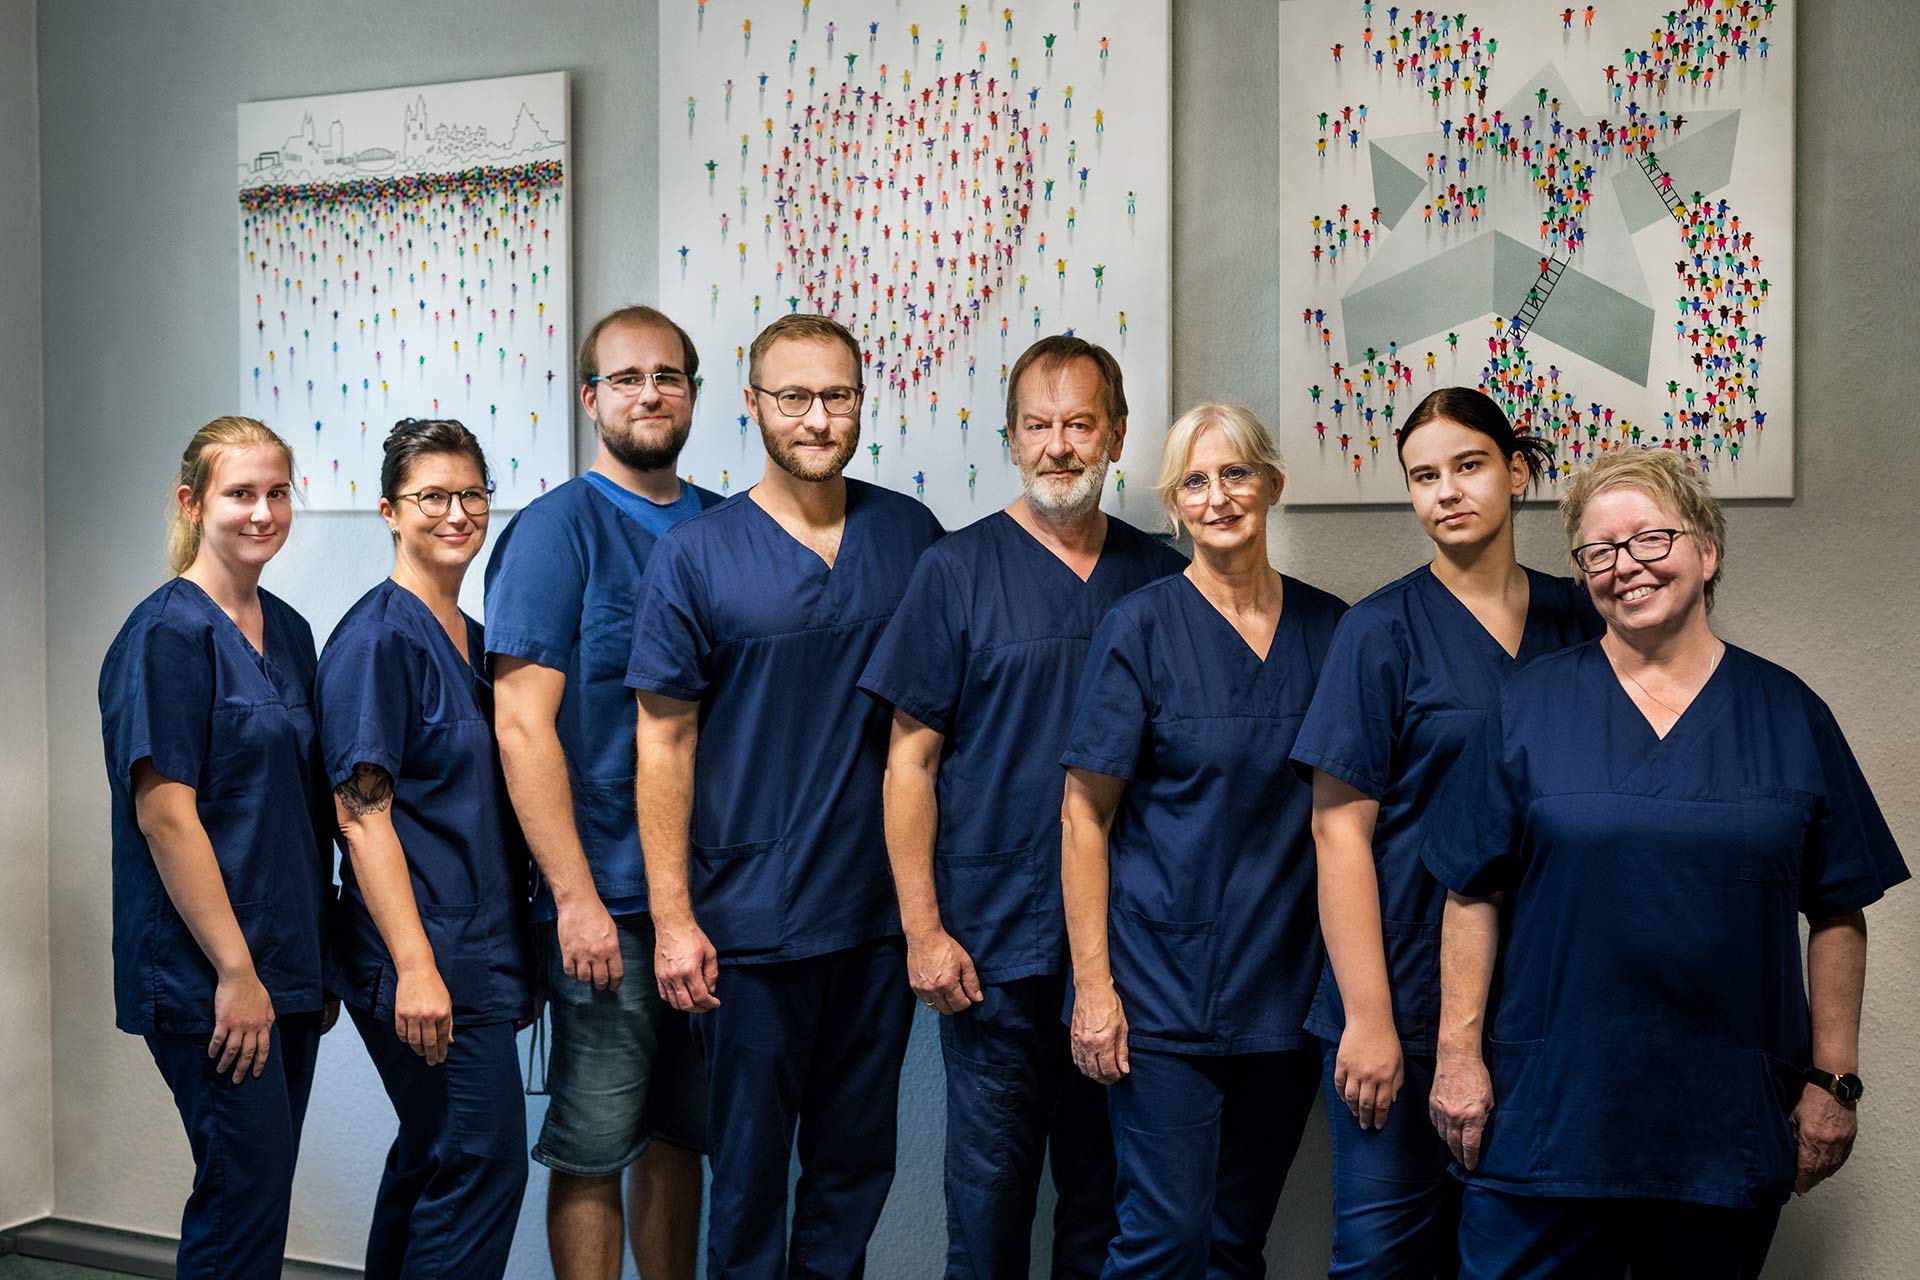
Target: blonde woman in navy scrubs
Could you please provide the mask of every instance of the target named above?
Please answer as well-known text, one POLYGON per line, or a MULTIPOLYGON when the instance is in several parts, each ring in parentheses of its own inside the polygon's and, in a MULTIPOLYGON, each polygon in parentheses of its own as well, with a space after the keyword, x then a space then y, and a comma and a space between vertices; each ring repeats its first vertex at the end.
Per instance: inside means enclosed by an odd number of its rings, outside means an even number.
POLYGON ((1414 513, 1434 547, 1432 560, 1360 601, 1344 616, 1291 756, 1313 782, 1321 925, 1329 955, 1306 1027, 1322 1041, 1333 1162, 1334 1242, 1328 1276, 1423 1280, 1456 1272, 1459 1183, 1448 1174, 1449 1152, 1425 1118, 1438 1010, 1438 942, 1445 891, 1419 861, 1423 817, 1479 716, 1509 675, 1533 659, 1597 635, 1601 626, 1581 586, 1519 565, 1514 552, 1514 518, 1528 487, 1552 465, 1545 440, 1517 434, 1496 402, 1478 390, 1449 386, 1424 397, 1396 436, 1414 513))
POLYGON ((311 709, 315 675, 314 641, 304 618, 258 585, 262 569, 286 542, 292 518, 292 454, 286 442, 257 420, 225 416, 196 431, 181 459, 170 525, 171 578, 136 607, 105 656, 98 692, 112 802, 113 942, 117 1026, 145 1038, 185 1123, 197 1170, 182 1218, 178 1276, 263 1279, 281 1275, 293 1174, 319 1039, 338 1007, 323 998, 321 943, 330 819, 311 709))
POLYGON ((343 835, 342 887, 328 964, 328 983, 346 1003, 400 1120, 377 1196, 364 1269, 370 1280, 433 1275, 481 1279, 503 1275, 527 1176, 524 1100, 514 1038, 517 1025, 532 1016, 525 851, 510 810, 495 746, 482 626, 458 608, 459 586, 487 531, 491 490, 481 445, 458 421, 407 419, 386 440, 380 508, 397 548, 393 572, 349 610, 327 643, 318 672, 321 740, 343 835))
POLYGON ((1428 1109, 1466 1177, 1460 1233, 1461 1275, 1479 1280, 1758 1277, 1788 1195, 1807 1192, 1842 1165, 1855 1139, 1867 907, 1909 874, 1881 812, 1828 707, 1793 673, 1717 638, 1708 617, 1725 558, 1725 523, 1699 472, 1676 450, 1617 450, 1578 472, 1562 497, 1568 541, 1606 628, 1603 637, 1540 659, 1509 680, 1463 749, 1425 827, 1422 859, 1449 892, 1443 923, 1438 1058, 1428 1109))
POLYGON ((1107 1089, 1116 1161, 1119 1233, 1110 1246, 1102 1277, 1165 1280, 1262 1276, 1264 1242, 1317 1089, 1321 1068, 1319 1048, 1302 1026, 1323 961, 1315 904, 1310 790, 1287 756, 1345 605, 1329 594, 1274 570, 1267 559, 1267 519, 1286 477, 1266 427, 1239 406, 1203 405, 1181 416, 1168 431, 1159 492, 1194 544, 1190 567, 1122 598, 1094 631, 1062 760, 1067 769, 1062 815, 1062 882, 1073 974, 1069 1038, 1076 1067, 1107 1089))

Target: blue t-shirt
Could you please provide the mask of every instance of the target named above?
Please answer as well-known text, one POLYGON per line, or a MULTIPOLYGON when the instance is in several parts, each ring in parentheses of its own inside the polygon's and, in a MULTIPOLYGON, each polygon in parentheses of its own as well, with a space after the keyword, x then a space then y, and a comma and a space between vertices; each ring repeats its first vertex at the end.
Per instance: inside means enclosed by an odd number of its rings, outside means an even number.
POLYGON ((922 556, 904 598, 861 677, 861 686, 944 736, 936 788, 939 815, 933 869, 941 924, 969 952, 982 982, 1001 982, 1061 971, 1066 950, 1059 864, 1061 775, 1058 763, 1094 627, 1120 597, 1185 567, 1186 560, 1164 543, 1111 516, 1100 557, 1086 582, 1005 512, 996 512, 943 539, 922 556))
MULTIPOLYGON (((647 501, 593 471, 555 487, 520 511, 501 534, 485 573, 486 652, 523 659, 563 673, 565 682, 555 726, 566 760, 576 827, 599 897, 611 914, 631 914, 647 910, 646 883, 635 812, 634 697, 624 682, 641 577, 659 535, 650 525, 671 516, 670 524, 721 501, 718 494, 683 482, 680 498, 664 506, 647 501)), ((557 914, 550 888, 535 867, 534 921, 553 920, 557 914)))
POLYGON ((1336 597, 1291 578, 1284 579, 1282 610, 1264 662, 1184 573, 1160 580, 1122 600, 1095 631, 1061 764, 1129 781, 1110 833, 1109 945, 1112 976, 1136 1047, 1193 1054, 1242 1054, 1299 1048, 1308 1040, 1302 1024, 1323 963, 1311 828, 1311 790, 1287 761, 1344 605, 1336 597))
POLYGON ((1664 739, 1657 737, 1595 641, 1545 657, 1511 678, 1467 742, 1424 825, 1422 859, 1445 887, 1476 897, 1503 891, 1502 937, 1488 1001, 1485 1050, 1495 1104, 1474 1180, 1517 1195, 1658 1198, 1740 1208, 1785 1203, 1795 1181, 1796 1143, 1790 1122, 1810 1061, 1811 1035, 1798 916, 1820 919, 1864 908, 1909 874, 1882 814, 1828 707, 1792 673, 1733 646, 1664 739))
POLYGON ((835 951, 901 932, 883 834, 881 799, 890 721, 886 708, 857 689, 858 677, 905 590, 916 560, 942 533, 932 513, 912 499, 857 480, 846 480, 846 524, 832 569, 743 492, 674 528, 655 548, 643 583, 626 681, 632 687, 700 705, 690 837, 690 887, 695 915, 725 964, 794 960, 835 951))
MULTIPOLYGON (((510 807, 493 737, 491 687, 484 673, 484 629, 469 617, 464 656, 420 598, 388 578, 366 594, 343 616, 321 654, 318 678, 319 725, 328 783, 337 788, 363 762, 381 767, 393 778, 392 822, 407 862, 415 905, 452 1003, 456 1026, 522 1020, 532 1011, 530 951, 526 928, 526 853, 510 807)), ((396 970, 364 899, 342 836, 341 889, 328 957, 327 987, 344 1002, 381 1020, 392 1016, 396 970)))
POLYGON ((589 470, 580 477, 608 498, 625 514, 637 522, 656 539, 679 522, 718 501, 718 497, 683 481, 678 495, 671 503, 657 503, 624 487, 605 475, 589 470))
POLYGON ((321 1009, 324 910, 331 883, 332 800, 321 770, 313 707, 316 659, 311 627, 294 609, 262 589, 265 654, 257 653, 238 627, 198 585, 174 577, 137 605, 107 651, 97 689, 111 800, 112 915, 116 1026, 129 1033, 202 1034, 211 1032, 217 976, 162 884, 133 802, 133 766, 146 758, 160 777, 190 786, 255 969, 279 1016, 321 1009))
MULTIPOLYGON (((1438 940, 1445 894, 1419 860, 1423 819, 1467 736, 1510 675, 1536 658, 1599 635, 1602 626, 1584 589, 1570 580, 1528 570, 1529 602, 1518 653, 1511 658, 1472 612, 1424 565, 1359 602, 1342 618, 1313 699, 1291 753, 1303 773, 1317 768, 1379 802, 1372 844, 1380 895, 1383 937, 1395 1025, 1406 1053, 1433 1055, 1439 1010, 1438 940)), ((1337 1041, 1345 1027, 1344 1008, 1330 963, 1324 970, 1306 1026, 1319 1037, 1337 1041)))

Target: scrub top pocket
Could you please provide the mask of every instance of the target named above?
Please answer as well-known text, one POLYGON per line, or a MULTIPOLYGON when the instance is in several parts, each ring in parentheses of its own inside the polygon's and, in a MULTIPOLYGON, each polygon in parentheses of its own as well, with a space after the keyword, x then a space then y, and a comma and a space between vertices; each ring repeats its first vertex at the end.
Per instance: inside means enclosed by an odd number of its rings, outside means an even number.
POLYGON ((596 892, 604 899, 643 895, 646 891, 643 865, 610 867, 605 852, 636 840, 636 777, 631 775, 609 779, 571 778, 577 831, 595 874, 596 892), (636 878, 627 872, 640 872, 636 878))
POLYGON ((1038 850, 1031 846, 983 854, 937 855, 934 864, 939 908, 943 924, 979 964, 981 955, 994 955, 1002 965, 1029 964, 1037 947, 1036 923, 1031 905, 1039 899, 1038 850))
POLYGON ((1204 1041, 1214 1036, 1213 1011, 1219 931, 1214 921, 1190 922, 1158 920, 1116 905, 1109 915, 1111 963, 1115 988, 1120 992, 1131 1035, 1170 1041, 1204 1041))
POLYGON ((709 936, 725 936, 730 952, 775 951, 782 943, 781 910, 786 862, 780 855, 785 842, 779 838, 720 846, 691 844, 691 884, 694 900, 700 904, 700 922, 709 936))
POLYGON ((491 951, 487 923, 482 918, 478 903, 459 905, 421 905, 419 912, 422 925, 434 954, 434 962, 455 1009, 484 1007, 488 1000, 491 951))

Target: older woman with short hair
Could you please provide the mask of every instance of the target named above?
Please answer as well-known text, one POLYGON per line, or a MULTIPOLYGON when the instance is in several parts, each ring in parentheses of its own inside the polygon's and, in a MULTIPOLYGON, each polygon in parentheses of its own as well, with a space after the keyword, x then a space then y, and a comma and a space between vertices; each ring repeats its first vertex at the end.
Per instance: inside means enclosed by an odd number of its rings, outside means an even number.
POLYGON ((1094 634, 1064 755, 1062 877, 1072 966, 1071 1051, 1081 1072, 1110 1087, 1120 1233, 1110 1246, 1104 1277, 1259 1276, 1265 1238, 1318 1084, 1320 1056, 1302 1026, 1323 959, 1316 917, 1310 787, 1291 770, 1287 757, 1344 604, 1324 592, 1275 571, 1268 562, 1267 517, 1284 488, 1285 470, 1264 426, 1237 406, 1204 405, 1181 416, 1168 433, 1160 489, 1163 504, 1195 544, 1191 567, 1122 598, 1094 634))
POLYGON ((1607 455, 1569 482, 1562 508, 1573 556, 1607 629, 1601 638, 1539 660, 1511 679, 1464 750, 1429 820, 1423 861, 1450 892, 1442 930, 1442 1010, 1431 1112, 1467 1179, 1461 1231, 1462 1277, 1759 1275, 1784 1201, 1838 1170, 1853 1143, 1866 934, 1862 910, 1909 874, 1865 779, 1826 705, 1792 673, 1715 636, 1708 614, 1725 559, 1725 523, 1699 472, 1676 452, 1632 449, 1607 455), (1803 986, 1798 915, 1811 925, 1803 986))

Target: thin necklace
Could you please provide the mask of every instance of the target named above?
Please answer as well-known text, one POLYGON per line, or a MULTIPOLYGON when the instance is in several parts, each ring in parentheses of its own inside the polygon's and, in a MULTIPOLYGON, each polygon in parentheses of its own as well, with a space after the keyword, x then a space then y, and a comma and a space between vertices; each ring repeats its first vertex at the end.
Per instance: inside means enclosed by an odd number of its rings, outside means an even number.
MULTIPOLYGON (((1650 700, 1670 713, 1677 719, 1684 714, 1683 710, 1674 707, 1654 695, 1628 671, 1614 662, 1615 670, 1650 700)), ((1701 687, 1711 678, 1721 655, 1724 651, 1724 644, 1721 649, 1716 651, 1712 657, 1701 687)))

